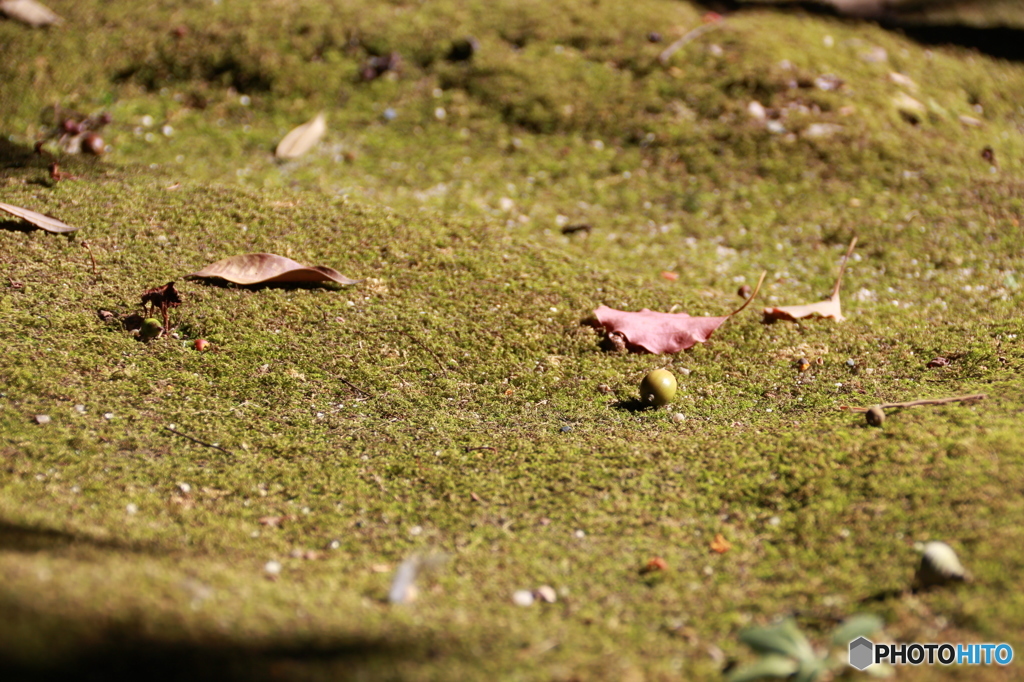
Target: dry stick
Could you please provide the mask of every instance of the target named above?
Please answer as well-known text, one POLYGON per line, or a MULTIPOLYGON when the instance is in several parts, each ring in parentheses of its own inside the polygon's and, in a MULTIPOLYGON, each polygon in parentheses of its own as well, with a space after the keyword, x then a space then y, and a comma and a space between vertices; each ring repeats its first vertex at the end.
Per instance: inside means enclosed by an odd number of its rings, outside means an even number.
POLYGON ((435 352, 419 340, 409 332, 402 330, 394 330, 398 331, 406 336, 434 358, 444 375, 447 376, 447 370, 435 352))
POLYGON ((663 65, 667 64, 674 53, 690 42, 720 25, 721 21, 718 22, 705 24, 693 29, 683 36, 668 46, 658 57, 658 61, 663 65))
POLYGON ((349 381, 343 377, 339 377, 340 380, 351 388, 361 393, 369 398, 373 398, 373 395, 360 388, 349 381))
POLYGON ((165 425, 164 428, 170 432, 183 437, 198 444, 218 450, 226 454, 231 455, 232 453, 221 446, 206 442, 181 432, 174 428, 165 425))
POLYGON ((92 267, 93 273, 95 277, 99 277, 97 270, 97 267, 94 255, 91 246, 87 240, 83 240, 81 244, 88 252, 90 256, 92 267))
POLYGON ((768 271, 763 271, 754 290, 744 303, 736 310, 728 315, 727 317, 731 317, 737 314, 747 307, 752 300, 756 297, 765 278, 768 271))
MULTIPOLYGON (((878 405, 882 409, 911 407, 929 405, 938 405, 950 403, 984 399, 988 396, 984 394, 967 395, 937 399, 926 399, 897 403, 890 403, 878 405)), ((843 406, 839 406, 839 410, 848 410, 854 412, 866 412, 870 410, 870 407, 843 406)))
POLYGON ((835 299, 838 294, 847 263, 852 253, 857 242, 858 238, 854 236, 851 241, 847 251, 843 258, 838 276, 832 292, 830 298, 835 299))

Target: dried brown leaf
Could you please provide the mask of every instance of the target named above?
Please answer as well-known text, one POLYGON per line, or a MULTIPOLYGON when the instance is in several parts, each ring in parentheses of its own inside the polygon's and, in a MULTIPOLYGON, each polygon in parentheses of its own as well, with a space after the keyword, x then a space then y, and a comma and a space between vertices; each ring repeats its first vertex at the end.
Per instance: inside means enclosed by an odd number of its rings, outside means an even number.
POLYGON ((308 152, 321 138, 326 131, 326 120, 324 114, 320 113, 313 119, 293 129, 279 143, 275 151, 275 157, 282 159, 294 159, 308 152))
POLYGON ((289 258, 269 253, 257 253, 229 257, 211 264, 199 271, 186 277, 191 278, 216 278, 242 285, 296 283, 311 283, 331 281, 341 284, 355 284, 362 280, 354 280, 346 277, 334 269, 324 266, 307 267, 289 258))
POLYGON ((679 352, 706 341, 715 330, 731 317, 744 309, 757 294, 765 275, 763 272, 755 291, 738 309, 728 315, 719 317, 692 317, 685 313, 663 313, 644 309, 638 312, 618 311, 602 305, 593 312, 598 323, 610 336, 621 335, 630 350, 645 351, 655 354, 679 352))
POLYGON ((180 306, 182 302, 179 294, 174 287, 175 283, 173 281, 162 286, 153 288, 144 292, 140 300, 144 306, 148 304, 154 309, 158 308, 162 309, 180 306))
POLYGON ((75 231, 81 228, 71 226, 58 220, 34 211, 4 203, 0 203, 0 210, 20 218, 46 231, 53 233, 66 233, 75 231))
POLYGON ((2 0, 0 4, 0 13, 12 19, 36 28, 62 23, 63 19, 47 7, 33 0, 2 0))
POLYGON ((857 237, 853 237, 846 253, 843 258, 838 276, 829 299, 815 303, 780 307, 766 307, 763 312, 764 316, 763 322, 773 322, 778 320, 793 321, 815 316, 843 321, 839 292, 846 265, 851 254, 857 242, 857 237))

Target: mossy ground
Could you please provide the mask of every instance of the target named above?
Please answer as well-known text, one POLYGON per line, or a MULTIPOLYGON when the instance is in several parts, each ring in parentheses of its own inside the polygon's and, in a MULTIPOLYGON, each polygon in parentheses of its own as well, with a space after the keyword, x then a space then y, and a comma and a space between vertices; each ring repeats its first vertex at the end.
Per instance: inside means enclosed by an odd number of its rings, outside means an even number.
MULTIPOLYGON (((1024 646, 1024 481, 1021 212, 1024 207, 1024 67, 952 48, 927 49, 871 25, 763 12, 737 14, 660 65, 657 53, 700 21, 700 9, 681 2, 531 2, 157 3, 53 2, 67 24, 44 32, 0 22, 8 59, 0 66, 4 144, 0 199, 84 226, 69 238, 8 227, 0 233, 0 407, 0 661, 22 678, 87 670, 248 679, 717 679, 725 659, 749 656, 734 636, 741 627, 793 613, 813 636, 856 611, 883 615, 889 636, 907 641, 1005 641, 1024 646), (708 343, 674 357, 608 354, 582 321, 597 304, 718 315, 737 306, 736 288, 770 272, 759 303, 814 302, 829 290, 847 241, 861 239, 843 285, 846 322, 761 325, 755 309, 727 322, 708 343), (181 281, 182 276, 226 255, 269 250, 366 280, 356 287, 240 288, 181 281), (62 167, 83 177, 53 184, 32 149, 45 105, 114 114, 104 136, 114 149, 100 162, 62 156, 62 167), (171 312, 180 337, 141 344, 95 311, 133 312, 143 290, 177 279, 185 304, 171 312), (898 595, 913 576, 915 540, 953 544, 975 578, 961 589, 898 595), (423 579, 416 603, 393 607, 384 601, 394 567, 414 553, 447 555, 446 568, 423 579), (984 392, 985 402, 894 412, 879 430, 835 407, 984 392), (270 153, 283 132, 325 110, 331 131, 309 156, 280 165, 270 153), (681 377, 673 410, 630 410, 641 376, 663 365, 681 377), (924 109, 910 122, 893 107, 891 70, 909 75, 924 109), (366 57, 395 50, 404 56, 400 73, 366 83, 356 77, 366 57), (512 605, 512 592, 549 583, 560 593, 556 604, 512 605), (773 134, 746 113, 752 99, 779 113, 787 133, 773 134), (468 64, 444 60, 451 42, 473 34, 481 50, 468 64), (654 555, 671 567, 652 579, 637 572, 654 555), (841 125, 827 138, 806 135, 810 123, 841 125), (835 92, 813 86, 826 73, 845 81, 835 92), (722 556, 709 550, 716 532, 733 544, 722 556), (563 223, 589 223, 591 231, 563 236, 563 223), (203 336, 215 350, 197 354, 187 342, 203 336), (802 374, 792 364, 799 356, 822 360, 802 374), (263 572, 270 559, 284 564, 276 581, 263 572), (979 156, 991 145, 998 167, 979 156)), ((1015 679, 1020 663, 1008 669, 900 670, 904 678, 1015 679)))

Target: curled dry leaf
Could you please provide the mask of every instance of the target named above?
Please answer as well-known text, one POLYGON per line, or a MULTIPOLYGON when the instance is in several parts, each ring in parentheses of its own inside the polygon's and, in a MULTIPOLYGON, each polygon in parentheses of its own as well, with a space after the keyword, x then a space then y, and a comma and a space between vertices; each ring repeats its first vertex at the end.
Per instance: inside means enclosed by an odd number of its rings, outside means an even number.
POLYGON ((307 267, 289 258, 269 253, 257 253, 229 257, 209 265, 197 272, 186 276, 190 278, 212 278, 221 279, 240 285, 299 283, 311 283, 331 281, 341 284, 355 284, 362 280, 354 280, 346 277, 334 269, 324 266, 307 267))
POLYGON ((811 304, 780 307, 765 307, 764 312, 764 322, 773 322, 779 320, 795 321, 817 315, 824 318, 830 318, 840 322, 845 319, 842 314, 839 292, 843 276, 847 262, 857 242, 857 238, 854 236, 843 259, 837 279, 829 299, 811 304))
POLYGON ((756 296, 766 274, 762 273, 755 290, 742 306, 728 315, 719 317, 692 317, 684 313, 663 313, 644 309, 638 312, 627 312, 615 310, 602 305, 594 311, 597 322, 612 338, 619 336, 625 339, 626 347, 637 352, 646 351, 655 354, 679 352, 706 341, 715 330, 731 317, 742 311, 756 296))
POLYGON ((326 120, 324 114, 320 113, 314 119, 291 130, 280 142, 275 151, 275 157, 282 159, 294 159, 308 152, 320 139, 326 131, 326 120))
POLYGON ((14 20, 19 21, 32 27, 37 28, 63 23, 63 19, 47 7, 33 0, 2 0, 0 4, 0 13, 14 20))
POLYGON ((0 203, 0 210, 20 218, 46 231, 53 233, 66 233, 78 230, 79 228, 68 225, 54 218, 26 209, 4 203, 0 203))
POLYGON ((712 551, 719 554, 723 554, 727 552, 731 549, 731 545, 721 533, 717 533, 710 545, 711 552, 712 551))

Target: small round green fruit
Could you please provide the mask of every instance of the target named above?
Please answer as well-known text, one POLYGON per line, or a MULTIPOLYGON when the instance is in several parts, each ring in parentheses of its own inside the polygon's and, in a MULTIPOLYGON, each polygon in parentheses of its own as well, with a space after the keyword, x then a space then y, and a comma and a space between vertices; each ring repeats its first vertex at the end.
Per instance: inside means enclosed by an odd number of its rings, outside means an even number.
POLYGON ((662 406, 668 404, 674 399, 677 389, 677 383, 673 374, 666 369, 657 369, 650 372, 645 376, 640 385, 640 391, 641 401, 646 405, 662 406))
POLYGON ((158 337, 163 330, 163 328, 159 320, 155 318, 148 318, 143 321, 139 334, 140 339, 147 341, 158 337))

